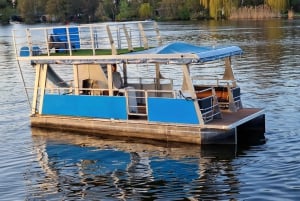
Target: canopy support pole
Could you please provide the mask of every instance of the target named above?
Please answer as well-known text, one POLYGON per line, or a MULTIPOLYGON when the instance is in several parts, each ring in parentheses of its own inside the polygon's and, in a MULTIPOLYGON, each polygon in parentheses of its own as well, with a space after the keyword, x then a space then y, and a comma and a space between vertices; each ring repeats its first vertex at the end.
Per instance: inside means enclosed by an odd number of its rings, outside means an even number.
POLYGON ((186 64, 182 66, 183 74, 185 82, 187 89, 187 91, 191 97, 194 104, 195 109, 198 119, 198 120, 200 124, 204 124, 204 122, 199 105, 197 100, 197 96, 196 96, 194 88, 190 75, 189 68, 189 66, 190 65, 186 64))

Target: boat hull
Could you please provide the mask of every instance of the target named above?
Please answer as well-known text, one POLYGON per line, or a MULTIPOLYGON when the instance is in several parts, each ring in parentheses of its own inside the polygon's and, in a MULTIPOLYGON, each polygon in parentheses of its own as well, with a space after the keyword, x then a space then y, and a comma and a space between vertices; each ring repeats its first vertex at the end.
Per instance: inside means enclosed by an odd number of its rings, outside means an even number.
POLYGON ((50 115, 33 115, 31 118, 31 126, 36 127, 78 132, 85 134, 93 134, 101 136, 107 135, 110 136, 115 136, 129 138, 139 138, 163 141, 199 144, 237 144, 237 127, 231 127, 227 128, 207 126, 183 125, 174 124, 152 123, 141 120, 131 120, 129 121, 110 119, 84 118, 80 117, 58 116, 50 115))

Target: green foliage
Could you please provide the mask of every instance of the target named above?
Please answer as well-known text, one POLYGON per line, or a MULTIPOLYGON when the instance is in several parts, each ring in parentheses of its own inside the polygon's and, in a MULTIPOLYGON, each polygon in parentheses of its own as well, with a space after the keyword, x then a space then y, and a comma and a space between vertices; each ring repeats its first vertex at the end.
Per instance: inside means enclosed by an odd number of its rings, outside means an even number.
POLYGON ((245 0, 241 1, 239 6, 243 7, 244 6, 256 6, 264 4, 265 0, 245 0))
POLYGON ((266 0, 266 4, 270 6, 272 8, 276 10, 284 12, 288 9, 289 5, 289 0, 266 0))
POLYGON ((183 9, 181 10, 184 14, 182 19, 199 19, 201 17, 200 14, 202 9, 200 3, 199 5, 199 0, 186 0, 184 3, 183 9))
POLYGON ((182 20, 189 20, 190 18, 190 13, 188 8, 186 7, 188 6, 183 5, 185 6, 180 6, 179 9, 179 19, 182 20))
POLYGON ((160 5, 159 12, 160 10, 160 17, 161 15, 162 19, 171 20, 178 20, 181 18, 179 17, 184 17, 186 12, 185 3, 187 1, 183 0, 162 0, 161 4, 160 5), (185 12, 181 15, 180 11, 185 12))
POLYGON ((6 8, 8 5, 7 1, 5 0, 0 0, 0 8, 1 10, 6 8))
POLYGON ((9 23, 10 18, 10 14, 11 12, 9 8, 3 8, 5 9, 0 9, 0 14, 1 12, 0 18, 1 24, 2 24, 4 25, 9 23))
POLYGON ((0 0, 0 20, 1 24, 8 24, 10 20, 11 14, 12 16, 14 12, 13 5, 12 3, 6 0, 0 0))
MULTIPOLYGON (((49 21, 53 20, 58 22, 75 21, 84 23, 89 22, 113 20, 126 20, 149 19, 149 18, 167 20, 185 20, 205 18, 212 18, 216 19, 223 18, 228 18, 231 14, 232 10, 236 10, 240 7, 245 7, 258 6, 266 3, 272 8, 279 11, 284 12, 292 6, 299 5, 299 0, 214 0, 139 0, 18 0, 17 5, 18 13, 24 18, 27 23, 31 23, 36 22, 38 18, 43 15, 47 16, 49 21)), ((7 3, 11 0, 0 0, 0 8, 7 7, 7 3)), ((4 11, 2 11, 3 16, 4 11)))
POLYGON ((144 3, 140 6, 139 11, 139 15, 141 19, 148 19, 152 17, 152 6, 151 8, 150 3, 144 3))
POLYGON ((59 1, 55 0, 49 0, 46 5, 46 11, 48 14, 52 22, 52 20, 57 20, 55 19, 61 20, 62 16, 61 18, 61 15, 63 13, 57 12, 57 9, 63 9, 60 6, 59 1))
POLYGON ((121 0, 120 5, 120 11, 118 15, 117 16, 117 20, 125 20, 129 18, 130 16, 129 9, 129 5, 127 0, 121 0))
POLYGON ((19 1, 18 4, 17 9, 18 7, 19 12, 24 19, 25 19, 25 23, 32 24, 30 23, 34 23, 35 19, 35 13, 36 7, 33 0, 21 0, 23 1, 19 1))
POLYGON ((249 7, 262 5, 266 4, 270 6, 272 9, 280 11, 286 11, 289 5, 289 0, 242 0, 244 1, 236 0, 200 0, 201 7, 202 6, 209 11, 208 13, 208 17, 216 19, 221 18, 228 18, 233 8, 244 7, 249 7))
POLYGON ((100 1, 96 10, 95 13, 96 18, 102 21, 106 21, 113 20, 114 22, 117 11, 117 8, 113 1, 109 0, 102 0, 104 1, 100 1))

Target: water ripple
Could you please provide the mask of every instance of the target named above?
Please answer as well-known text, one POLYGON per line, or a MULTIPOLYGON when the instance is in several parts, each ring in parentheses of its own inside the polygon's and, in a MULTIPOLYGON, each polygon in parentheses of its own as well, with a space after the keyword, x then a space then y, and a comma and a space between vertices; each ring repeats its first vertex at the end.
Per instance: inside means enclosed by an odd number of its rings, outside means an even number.
MULTIPOLYGON (((300 156, 299 99, 300 53, 299 20, 290 21, 284 20, 261 20, 263 21, 177 22, 158 23, 162 30, 164 41, 183 40, 196 44, 215 45, 220 43, 240 45, 245 52, 243 56, 233 63, 236 75, 242 90, 243 106, 262 107, 266 110, 267 144, 247 147, 206 147, 159 144, 98 138, 94 136, 81 136, 74 133, 39 131, 30 128, 28 116, 30 112, 29 106, 18 69, 18 65, 15 61, 10 32, 12 28, 25 27, 25 25, 2 26, 0 30, 0 43, 4 48, 0 48, 0 126, 1 130, 0 135, 0 191, 5 193, 0 194, 0 200, 167 200, 297 200, 300 196, 300 185, 298 179, 300 173, 299 166, 300 156)), ((29 64, 23 67, 24 76, 30 81, 24 84, 32 88, 34 77, 34 70, 29 64)), ((171 77, 179 74, 167 69, 162 73, 171 77)), ((192 68, 194 74, 206 73, 210 72, 198 72, 192 68)), ((178 86, 182 83, 174 83, 178 86)))

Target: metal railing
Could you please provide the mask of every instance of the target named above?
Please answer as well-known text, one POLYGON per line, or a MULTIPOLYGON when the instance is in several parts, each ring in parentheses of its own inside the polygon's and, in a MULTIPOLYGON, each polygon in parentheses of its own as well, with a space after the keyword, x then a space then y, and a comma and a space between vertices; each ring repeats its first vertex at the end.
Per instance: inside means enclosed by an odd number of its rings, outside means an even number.
POLYGON ((146 49, 150 47, 156 47, 161 44, 161 38, 157 30, 157 25, 155 21, 137 21, 135 22, 103 23, 99 24, 95 24, 72 26, 64 26, 50 27, 34 28, 15 30, 12 31, 14 45, 16 53, 19 57, 32 56, 51 56, 56 52, 64 53, 64 56, 72 56, 78 50, 85 50, 85 54, 92 55, 96 55, 104 52, 96 52, 99 50, 110 50, 111 52, 104 54, 116 54, 115 50, 117 51, 121 49, 128 49, 128 53, 134 49, 142 47, 146 49))
POLYGON ((220 118, 221 116, 219 105, 215 91, 213 87, 211 87, 198 91, 196 91, 197 99, 203 119, 205 123, 211 121, 216 118, 220 118))
POLYGON ((237 80, 236 79, 232 80, 226 79, 215 77, 212 78, 210 77, 195 76, 191 78, 193 79, 192 80, 195 85, 201 85, 201 81, 204 81, 205 85, 214 86, 231 86, 235 87, 236 85, 237 80))
MULTIPOLYGON (((180 99, 185 98, 180 95, 180 90, 154 90, 135 89, 131 87, 130 88, 118 89, 113 89, 113 96, 126 96, 126 103, 128 111, 128 115, 138 116, 142 116, 146 117, 148 114, 148 108, 147 97, 163 97, 176 99, 180 99)), ((200 91, 196 91, 196 94, 205 93, 207 94, 202 97, 197 97, 197 101, 199 105, 203 120, 205 123, 213 120, 220 117, 221 113, 219 109, 219 104, 216 96, 214 92, 214 88, 211 87, 200 91)), ((67 88, 59 87, 45 87, 45 93, 55 94, 62 95, 70 95, 75 94, 75 91, 80 91, 79 95, 104 96, 108 96, 109 94, 107 88, 85 88, 81 87, 75 90, 75 87, 71 86, 67 88)))

